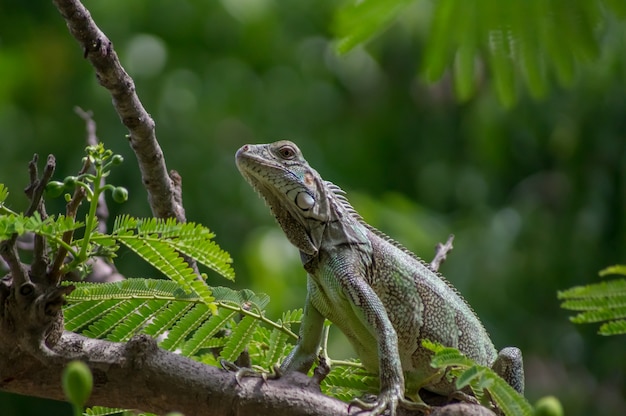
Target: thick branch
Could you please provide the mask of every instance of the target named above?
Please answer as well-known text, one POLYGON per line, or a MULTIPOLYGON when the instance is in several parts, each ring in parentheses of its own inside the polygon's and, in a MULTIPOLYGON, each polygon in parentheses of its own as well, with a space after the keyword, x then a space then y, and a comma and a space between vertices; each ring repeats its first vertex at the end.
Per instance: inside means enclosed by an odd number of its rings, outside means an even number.
POLYGON ((99 83, 111 93, 114 106, 122 122, 129 130, 129 140, 138 160, 143 182, 147 190, 149 202, 154 216, 162 218, 173 217, 180 221, 185 221, 184 209, 174 196, 173 182, 168 175, 163 154, 156 138, 154 122, 141 103, 135 91, 134 82, 121 65, 111 42, 97 26, 91 17, 89 11, 77 0, 52 0, 65 20, 70 32, 83 48, 84 55, 94 67, 99 83))
MULTIPOLYGON (((179 355, 158 348, 154 340, 147 336, 139 336, 126 343, 114 343, 106 341, 89 339, 71 332, 65 332, 53 350, 58 356, 36 358, 24 353, 15 354, 15 348, 11 359, 0 360, 0 389, 7 391, 62 400, 63 396, 60 380, 60 375, 65 364, 72 359, 81 359, 89 365, 94 375, 94 389, 90 403, 107 406, 140 409, 160 414, 175 410, 190 415, 205 415, 210 416, 255 414, 260 416, 301 415, 348 415, 348 405, 320 393, 308 377, 298 373, 289 374, 278 380, 264 381, 260 378, 244 378, 238 386, 233 373, 205 365, 179 355)), ((7 345, 0 341, 0 351, 5 355, 7 345)))

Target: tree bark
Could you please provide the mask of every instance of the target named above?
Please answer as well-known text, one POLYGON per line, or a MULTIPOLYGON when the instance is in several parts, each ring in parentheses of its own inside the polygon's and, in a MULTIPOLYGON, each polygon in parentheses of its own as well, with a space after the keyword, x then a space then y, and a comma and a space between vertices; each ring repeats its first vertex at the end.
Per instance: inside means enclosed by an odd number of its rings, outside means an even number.
POLYGON ((60 400, 64 399, 61 383, 61 375, 64 367, 70 360, 81 359, 91 368, 94 379, 94 389, 88 404, 129 409, 139 409, 158 414, 176 411, 189 415, 223 416, 230 415, 265 415, 269 416, 290 415, 348 415, 348 405, 323 395, 311 379, 300 373, 291 373, 277 380, 265 380, 255 377, 243 378, 238 386, 234 373, 209 366, 158 348, 155 341, 147 336, 137 336, 127 343, 119 343, 90 339, 74 333, 65 331, 56 345, 48 353, 35 355, 19 349, 5 338, 0 343, 0 350, 4 359, 0 359, 0 388, 5 391, 60 400))

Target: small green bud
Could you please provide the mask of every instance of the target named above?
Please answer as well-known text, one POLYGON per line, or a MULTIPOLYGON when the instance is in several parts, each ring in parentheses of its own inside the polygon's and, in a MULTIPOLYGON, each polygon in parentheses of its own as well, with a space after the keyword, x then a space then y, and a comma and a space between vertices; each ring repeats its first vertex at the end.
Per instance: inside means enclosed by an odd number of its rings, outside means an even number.
POLYGON ((65 395, 70 402, 76 406, 82 407, 87 401, 91 393, 93 386, 93 376, 88 366, 83 361, 71 361, 66 367, 62 376, 62 384, 65 395))
POLYGON ((126 188, 122 187, 115 187, 112 193, 113 200, 118 203, 122 203, 127 201, 128 199, 128 191, 126 188))
POLYGON ((116 154, 112 157, 111 161, 112 165, 116 166, 122 164, 124 160, 123 156, 118 154, 116 154))
POLYGON ((69 193, 65 193, 64 196, 65 201, 68 203, 71 201, 72 197, 73 196, 69 193))
POLYGON ((52 198, 55 198, 61 195, 66 185, 62 182, 56 181, 50 181, 46 186, 45 190, 47 195, 52 198))
POLYGON ((551 396, 545 396, 537 401, 535 407, 535 416, 563 416, 564 413, 562 405, 557 397, 551 396))
POLYGON ((73 187, 75 186, 78 179, 76 176, 67 176, 64 180, 64 182, 65 186, 69 187, 73 187))

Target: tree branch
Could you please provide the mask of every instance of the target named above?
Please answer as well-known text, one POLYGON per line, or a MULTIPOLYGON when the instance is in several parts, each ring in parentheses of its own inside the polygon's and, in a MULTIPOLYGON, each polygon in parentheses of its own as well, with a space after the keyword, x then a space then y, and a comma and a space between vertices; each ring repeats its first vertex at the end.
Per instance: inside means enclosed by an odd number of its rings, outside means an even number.
POLYGON ((175 199, 172 181, 168 174, 163 154, 157 141, 154 122, 141 103, 136 93, 134 82, 121 65, 111 42, 103 32, 96 25, 87 9, 77 0, 52 0, 65 20, 70 32, 83 48, 84 56, 94 67, 99 83, 111 93, 113 104, 123 124, 128 128, 130 144, 138 160, 143 182, 148 194, 148 199, 154 216, 161 218, 175 218, 182 222, 186 221, 183 206, 175 199))
MULTIPOLYGON (((125 344, 91 339, 69 332, 65 332, 53 350, 56 356, 45 358, 13 353, 11 359, 0 361, 0 389, 23 394, 64 400, 60 378, 64 366, 72 359, 82 359, 92 370, 94 377, 94 390, 89 403, 106 406, 139 409, 159 414, 177 410, 189 415, 198 414, 212 416, 253 414, 261 416, 300 415, 348 415, 348 405, 323 395, 312 381, 303 374, 295 373, 287 375, 278 380, 265 381, 260 378, 244 378, 238 387, 234 373, 205 365, 182 356, 157 348, 155 340, 142 334, 125 344)), ((0 351, 4 352, 1 344, 0 351)))
POLYGON ((439 243, 436 245, 435 252, 435 256, 431 262, 430 267, 433 271, 438 272, 440 266, 446 259, 448 254, 453 248, 452 244, 455 236, 451 234, 445 244, 439 243))
MULTIPOLYGON (((29 164, 30 185, 25 189, 26 195, 30 198, 31 202, 29 207, 25 214, 27 216, 31 216, 37 211, 42 219, 46 219, 47 215, 43 199, 43 193, 55 170, 56 166, 56 161, 53 155, 48 155, 47 161, 41 178, 39 178, 37 163, 39 158, 36 153, 29 164)), ((33 257, 31 269, 31 274, 34 280, 42 281, 45 277, 48 262, 47 255, 47 244, 44 238, 39 235, 34 235, 33 240, 33 257)))

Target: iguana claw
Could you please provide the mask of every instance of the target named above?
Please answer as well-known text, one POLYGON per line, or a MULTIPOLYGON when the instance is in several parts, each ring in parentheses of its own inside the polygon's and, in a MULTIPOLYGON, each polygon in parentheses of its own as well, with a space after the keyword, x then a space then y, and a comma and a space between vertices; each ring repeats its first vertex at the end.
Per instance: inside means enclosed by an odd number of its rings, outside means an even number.
POLYGON ((235 372, 235 380, 238 386, 241 387, 241 380, 245 377, 255 377, 262 378, 265 383, 269 379, 275 379, 279 378, 282 374, 279 369, 275 366, 273 367, 274 373, 269 374, 264 372, 260 372, 252 368, 246 367, 240 367, 233 363, 223 359, 219 362, 224 370, 235 372))
POLYGON ((401 407, 410 410, 422 411, 424 413, 428 413, 431 407, 423 402, 416 402, 405 399, 402 395, 392 390, 393 391, 386 391, 381 393, 374 402, 370 403, 355 398, 350 402, 348 411, 353 406, 369 412, 368 416, 378 416, 383 414, 385 410, 389 410, 389 416, 395 416, 397 407, 401 407))

